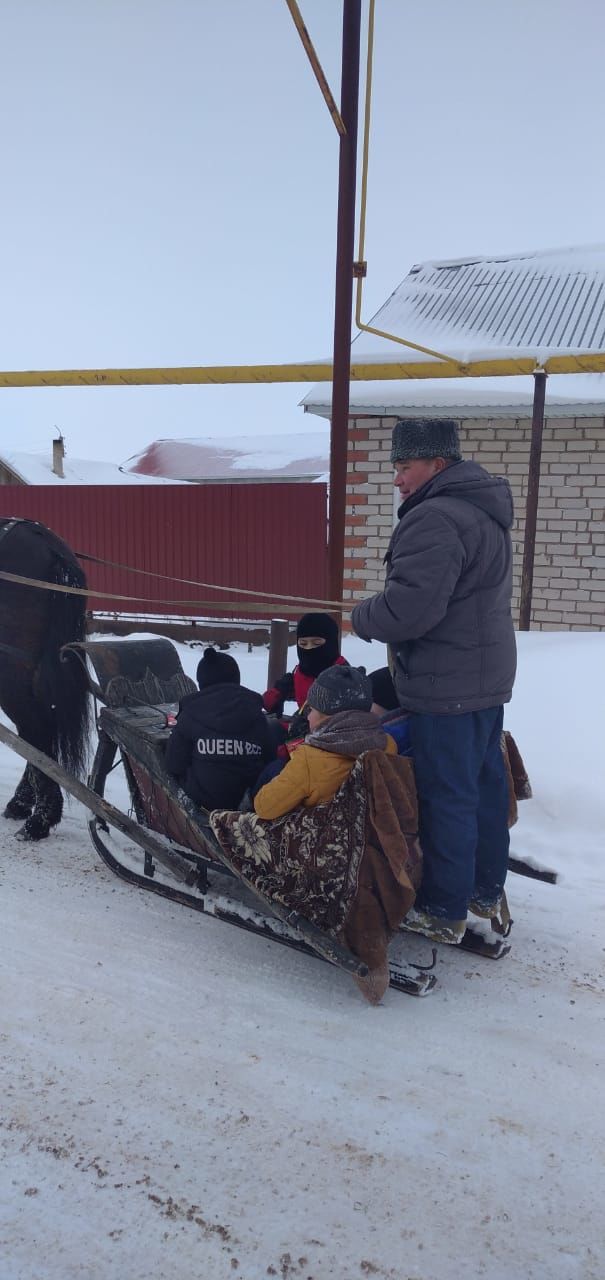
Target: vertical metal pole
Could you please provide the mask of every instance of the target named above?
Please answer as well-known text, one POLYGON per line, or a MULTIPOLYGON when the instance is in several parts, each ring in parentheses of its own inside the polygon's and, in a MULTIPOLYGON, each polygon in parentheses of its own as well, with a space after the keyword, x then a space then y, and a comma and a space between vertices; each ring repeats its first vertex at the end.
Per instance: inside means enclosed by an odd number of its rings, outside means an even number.
POLYGON ((345 524, 351 328, 353 281, 359 76, 361 13, 361 0, 343 0, 342 70, 341 79, 341 115, 346 128, 346 135, 340 137, 334 332, 330 467, 328 566, 328 597, 335 601, 342 601, 344 565, 344 532, 345 524))
POLYGON ((546 384, 546 373, 537 371, 534 375, 534 392, 528 480, 528 489, 526 502, 524 547, 520 596, 519 629, 523 631, 529 631, 531 622, 533 577, 541 460, 546 384))
POLYGON ((278 619, 272 619, 270 629, 270 640, 268 666, 267 688, 272 688, 278 678, 285 674, 287 667, 287 657, 289 637, 289 621, 278 619))

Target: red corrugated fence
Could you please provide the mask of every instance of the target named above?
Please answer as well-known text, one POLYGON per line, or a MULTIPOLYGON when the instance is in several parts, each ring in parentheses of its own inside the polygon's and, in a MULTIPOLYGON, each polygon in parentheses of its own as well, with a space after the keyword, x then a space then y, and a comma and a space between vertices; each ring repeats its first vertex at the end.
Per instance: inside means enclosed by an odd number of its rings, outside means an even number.
POLYGON ((0 516, 21 516, 41 521, 61 536, 73 550, 125 565, 168 575, 168 582, 83 562, 90 586, 116 595, 143 596, 144 600, 130 602, 91 598, 90 605, 96 611, 212 617, 263 617, 280 615, 275 606, 226 604, 230 597, 224 593, 177 584, 173 578, 185 578, 232 587, 310 598, 325 598, 327 590, 326 531, 327 512, 326 487, 321 484, 272 484, 163 486, 0 486, 0 516))

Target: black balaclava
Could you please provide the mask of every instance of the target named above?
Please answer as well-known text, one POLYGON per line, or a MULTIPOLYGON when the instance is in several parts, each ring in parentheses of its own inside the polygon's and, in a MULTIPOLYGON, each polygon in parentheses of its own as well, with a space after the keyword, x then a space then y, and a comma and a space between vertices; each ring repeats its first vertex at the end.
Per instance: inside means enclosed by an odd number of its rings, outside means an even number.
POLYGON ((339 655, 339 635, 337 623, 331 616, 325 613, 308 613, 301 618, 297 626, 297 650, 299 668, 302 674, 315 678, 322 672, 334 664, 339 655), (300 637, 322 636, 326 642, 317 648, 309 650, 301 649, 298 644, 300 637))

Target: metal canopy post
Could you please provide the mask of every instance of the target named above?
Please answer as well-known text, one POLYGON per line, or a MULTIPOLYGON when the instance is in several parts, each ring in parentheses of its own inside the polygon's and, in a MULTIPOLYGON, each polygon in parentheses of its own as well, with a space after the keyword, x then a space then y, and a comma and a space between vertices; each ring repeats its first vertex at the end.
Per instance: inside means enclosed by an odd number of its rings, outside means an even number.
POLYGON ((519 631, 529 631, 531 623, 533 577, 541 462, 546 382, 547 374, 543 371, 539 371, 534 374, 534 393, 528 479, 528 489, 526 503, 524 545, 520 598, 519 631))
POLYGON ((351 319, 352 313, 358 109, 361 15, 361 0, 343 0, 342 76, 341 81, 341 115, 347 133, 340 136, 334 334, 330 466, 328 566, 328 595, 331 600, 341 602, 343 593, 349 391, 351 356, 351 319))

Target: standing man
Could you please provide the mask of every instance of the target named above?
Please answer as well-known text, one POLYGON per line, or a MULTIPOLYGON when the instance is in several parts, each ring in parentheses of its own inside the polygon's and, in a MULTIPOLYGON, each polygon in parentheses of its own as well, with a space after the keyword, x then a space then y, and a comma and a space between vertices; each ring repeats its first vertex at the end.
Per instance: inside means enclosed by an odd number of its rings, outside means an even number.
POLYGON ((402 503, 387 554, 385 590, 353 608, 352 628, 362 639, 383 641, 389 646, 398 701, 410 714, 411 740, 419 802, 420 835, 424 858, 423 879, 415 906, 405 923, 437 941, 457 944, 465 933, 467 910, 485 918, 499 914, 508 862, 508 788, 501 750, 503 704, 510 700, 516 667, 516 646, 511 614, 513 501, 507 480, 491 476, 477 463, 462 460, 456 423, 449 419, 399 421, 394 427, 391 458, 402 503))

